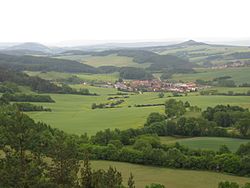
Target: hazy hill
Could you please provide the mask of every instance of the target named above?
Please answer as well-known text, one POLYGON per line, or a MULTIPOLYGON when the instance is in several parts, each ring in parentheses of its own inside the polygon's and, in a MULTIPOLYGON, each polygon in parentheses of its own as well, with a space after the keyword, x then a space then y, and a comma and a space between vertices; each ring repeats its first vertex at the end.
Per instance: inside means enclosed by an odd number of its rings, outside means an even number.
POLYGON ((17 56, 2 54, 0 54, 0 65, 2 65, 10 68, 14 70, 19 70, 24 71, 22 70, 41 71, 47 71, 68 72, 80 72, 93 73, 97 73, 100 71, 99 70, 91 66, 74 61, 62 59, 51 58, 47 57, 27 56, 17 56))
POLYGON ((24 43, 12 46, 5 49, 6 51, 21 50, 37 51, 45 53, 50 53, 53 51, 50 48, 44 45, 39 43, 27 42, 28 43, 24 43))

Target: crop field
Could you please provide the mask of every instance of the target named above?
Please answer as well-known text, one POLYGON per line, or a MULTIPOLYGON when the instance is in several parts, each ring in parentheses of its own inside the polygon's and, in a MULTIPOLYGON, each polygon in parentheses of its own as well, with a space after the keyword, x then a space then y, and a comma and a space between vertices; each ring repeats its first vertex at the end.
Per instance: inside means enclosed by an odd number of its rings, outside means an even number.
POLYGON ((133 61, 133 58, 124 56, 119 56, 115 54, 109 54, 111 55, 104 56, 100 56, 82 55, 64 56, 60 56, 60 58, 64 59, 75 60, 80 62, 86 64, 96 67, 103 66, 108 66, 127 67, 146 67, 150 65, 148 64, 139 64, 133 61))
POLYGON ((170 137, 161 137, 161 142, 167 144, 171 144, 177 142, 178 142, 182 145, 186 146, 190 148, 197 149, 206 149, 211 150, 218 151, 221 145, 225 145, 233 152, 235 152, 241 144, 246 144, 244 143, 250 142, 250 139, 243 139, 231 138, 211 137, 196 137, 190 138, 176 137, 172 137, 168 136, 170 137))
POLYGON ((120 170, 124 178, 123 179, 124 183, 126 183, 130 173, 133 173, 135 180, 136 184, 135 184, 137 188, 143 188, 147 185, 153 182, 163 184, 168 188, 217 188, 219 182, 224 181, 230 181, 237 182, 240 184, 244 184, 250 181, 250 178, 241 177, 224 174, 212 172, 202 171, 184 170, 163 168, 131 164, 127 163, 116 162, 106 161, 92 161, 92 167, 98 169, 106 169, 110 166, 115 166, 119 172, 120 170))
POLYGON ((198 79, 209 80, 211 80, 218 77, 227 76, 231 76, 232 78, 232 80, 234 80, 236 84, 240 84, 244 83, 249 82, 250 78, 250 73, 249 75, 250 69, 250 67, 245 67, 241 68, 225 69, 220 69, 216 70, 212 69, 204 69, 200 71, 197 72, 199 73, 187 74, 175 74, 173 77, 174 80, 181 80, 190 81, 194 81, 198 79))
MULTIPOLYGON (((81 85, 73 85, 77 88, 88 88, 90 92, 99 94, 99 96, 86 96, 62 94, 49 94, 57 103, 40 103, 38 104, 52 109, 52 112, 29 112, 28 114, 37 121, 42 121, 49 124, 53 127, 59 128, 70 133, 81 134, 85 132, 91 135, 95 134, 97 131, 109 128, 113 129, 116 128, 122 129, 142 127, 145 122, 148 115, 152 112, 157 112, 164 113, 164 106, 150 107, 141 107, 143 108, 134 107, 135 104, 154 104, 163 103, 169 99, 169 93, 165 94, 164 98, 158 98, 158 93, 151 93, 151 92, 140 94, 129 95, 129 98, 123 99, 126 101, 117 108, 107 109, 91 109, 91 105, 94 103, 98 104, 108 102, 107 98, 110 97, 109 94, 116 95, 117 90, 110 88, 104 88, 81 85)), ((197 93, 193 93, 186 96, 174 98, 178 100, 189 101, 192 105, 196 105, 204 109, 209 106, 214 106, 218 104, 222 104, 239 105, 246 108, 250 108, 250 97, 234 96, 201 96, 197 93)))

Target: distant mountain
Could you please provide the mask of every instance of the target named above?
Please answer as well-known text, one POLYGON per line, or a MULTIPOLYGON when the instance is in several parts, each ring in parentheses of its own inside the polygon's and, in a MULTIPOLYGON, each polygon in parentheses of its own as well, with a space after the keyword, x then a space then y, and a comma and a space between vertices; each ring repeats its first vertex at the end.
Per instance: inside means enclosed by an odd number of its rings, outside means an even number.
POLYGON ((5 49, 7 51, 19 50, 23 50, 36 51, 46 53, 50 53, 53 51, 50 48, 44 45, 39 43, 27 42, 28 43, 24 43, 12 46, 5 49))
POLYGON ((175 45, 178 46, 191 46, 204 45, 208 45, 206 43, 194 41, 195 40, 190 40, 183 42, 175 45))

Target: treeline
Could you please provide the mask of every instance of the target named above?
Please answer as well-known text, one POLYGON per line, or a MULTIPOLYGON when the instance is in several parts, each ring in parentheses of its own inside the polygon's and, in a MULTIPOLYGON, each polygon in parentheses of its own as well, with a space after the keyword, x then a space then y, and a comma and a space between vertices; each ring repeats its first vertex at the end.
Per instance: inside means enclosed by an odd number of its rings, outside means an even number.
POLYGON ((230 54, 228 55, 233 57, 233 59, 249 59, 250 57, 250 52, 237 52, 235 53, 230 54))
POLYGON ((221 77, 215 78, 212 80, 207 80, 197 79, 196 82, 197 84, 202 85, 218 86, 219 87, 237 87, 236 83, 235 83, 233 79, 232 81, 230 76, 223 76, 221 77))
POLYGON ((223 182, 220 182, 218 186, 218 188, 250 188, 250 183, 246 183, 245 185, 241 186, 237 183, 236 182, 232 182, 227 181, 223 182))
POLYGON ((108 97, 107 100, 112 100, 124 98, 129 98, 129 96, 127 95, 123 96, 120 96, 108 97))
POLYGON ((100 109, 109 108, 114 108, 121 104, 125 102, 125 100, 121 99, 122 100, 117 100, 112 102, 102 103, 98 104, 94 103, 91 105, 91 109, 95 109, 100 108, 100 109))
POLYGON ((204 91, 200 91, 200 95, 216 95, 231 96, 250 96, 250 90, 244 93, 242 93, 231 91, 226 92, 228 93, 222 92, 218 92, 218 90, 202 90, 204 91))
POLYGON ((0 93, 11 93, 20 92, 20 91, 17 84, 10 82, 2 82, 4 83, 0 83, 0 93))
POLYGON ((135 104, 134 107, 146 107, 159 106, 163 106, 166 104, 162 103, 158 103, 160 104, 135 104))
POLYGON ((53 111, 49 108, 46 108, 42 106, 35 105, 30 103, 14 103, 14 104, 17 108, 19 110, 23 112, 36 111, 46 111, 50 112, 53 111))
POLYGON ((250 161, 249 150, 250 152, 250 144, 242 145, 236 153, 232 153, 226 146, 221 146, 220 150, 216 152, 215 151, 201 150, 189 149, 178 144, 166 145, 161 144, 158 136, 144 135, 148 132, 154 133, 155 131, 152 129, 143 128, 145 129, 131 129, 123 131, 117 130, 113 131, 109 130, 101 131, 91 138, 91 142, 95 144, 84 144, 82 147, 90 151, 94 159, 128 162, 133 163, 147 165, 153 165, 174 168, 180 168, 198 170, 209 170, 219 172, 224 172, 242 175, 250 175, 250 170, 247 165, 250 161))
POLYGON ((146 71, 144 70, 146 69, 131 67, 122 67, 122 69, 121 67, 119 71, 120 73, 120 77, 124 79, 131 79, 146 80, 150 80, 154 78, 152 74, 146 71))
POLYGON ((5 101, 18 102, 45 102, 54 103, 55 101, 48 95, 40 95, 28 94, 24 94, 18 93, 14 94, 4 93, 1 98, 3 98, 1 99, 5 101))

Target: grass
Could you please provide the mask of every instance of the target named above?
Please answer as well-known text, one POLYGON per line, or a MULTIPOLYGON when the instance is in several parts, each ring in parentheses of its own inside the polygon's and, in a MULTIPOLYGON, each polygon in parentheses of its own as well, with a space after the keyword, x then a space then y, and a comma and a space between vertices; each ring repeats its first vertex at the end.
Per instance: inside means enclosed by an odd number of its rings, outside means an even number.
POLYGON ((82 55, 64 56, 60 56, 60 58, 65 59, 75 60, 80 62, 86 64, 96 67, 105 66, 110 66, 125 67, 129 66, 130 67, 146 67, 150 65, 148 64, 139 64, 135 62, 134 62, 132 57, 120 56, 119 56, 115 54, 109 54, 111 55, 103 56, 98 56, 82 55))
POLYGON ((194 81, 198 79, 209 80, 211 80, 218 77, 225 76, 231 76, 233 80, 234 80, 236 84, 240 84, 248 82, 250 82, 250 76, 249 71, 250 73, 250 67, 242 67, 240 68, 236 68, 220 69, 216 70, 212 69, 204 69, 197 72, 199 73, 187 74, 175 74, 173 77, 174 81, 175 80, 194 81))
MULTIPOLYGON (((106 109, 98 109, 92 110, 91 107, 92 103, 104 103, 108 101, 109 94, 113 94, 117 93, 117 90, 110 88, 104 88, 81 85, 73 85, 77 88, 88 88, 92 92, 98 93, 101 96, 83 96, 77 95, 55 94, 49 94, 57 103, 40 103, 38 104, 52 109, 52 112, 29 112, 28 114, 37 121, 42 121, 49 124, 54 127, 58 128, 70 133, 81 134, 85 132, 91 135, 95 134, 97 131, 109 128, 113 129, 117 128, 122 129, 142 127, 145 122, 148 115, 152 112, 157 112, 164 113, 164 106, 138 108, 134 107, 135 104, 149 104, 164 103, 168 98, 166 93, 164 98, 158 98, 157 93, 152 93, 150 92, 141 94, 129 95, 129 98, 124 100, 126 101, 120 105, 120 108, 106 109), (127 106, 132 106, 131 109, 127 106)), ((214 106, 218 104, 222 104, 239 105, 246 108, 250 108, 250 97, 234 96, 201 96, 196 93, 192 93, 187 96, 175 98, 178 100, 189 101, 192 105, 196 105, 204 109, 209 106, 214 106)), ((191 116, 193 115, 197 116, 200 114, 189 114, 188 112, 187 116, 191 116)))
POLYGON ((216 91, 223 93, 228 93, 229 91, 233 91, 235 93, 245 93, 249 91, 250 91, 250 87, 231 87, 233 88, 225 87, 215 87, 211 88, 207 88, 206 90, 212 90, 210 89, 214 90, 218 90, 216 91))
POLYGON ((73 74, 69 73, 51 72, 41 72, 29 71, 25 71, 28 75, 33 76, 37 76, 46 80, 50 80, 54 81, 56 80, 65 79, 69 78, 74 75, 78 76, 80 78, 85 81, 106 81, 113 82, 119 79, 119 73, 105 74, 93 74, 83 73, 73 74))
POLYGON ((116 162, 106 161, 92 161, 92 167, 96 169, 106 169, 110 166, 115 166, 119 172, 120 170, 123 176, 124 184, 127 182, 130 173, 132 172, 134 176, 137 188, 143 188, 147 185, 153 183, 157 183, 164 184, 168 188, 217 188, 219 182, 224 181, 231 181, 236 182, 242 185, 248 182, 250 182, 250 178, 234 176, 230 175, 211 172, 203 171, 184 170, 163 168, 131 164, 127 163, 116 162))
POLYGON ((211 137, 196 137, 192 138, 178 137, 174 137, 168 136, 170 137, 161 137, 161 142, 167 144, 178 142, 182 145, 186 146, 190 148, 197 149, 206 149, 211 150, 218 151, 221 145, 225 145, 233 152, 235 152, 241 144, 246 144, 244 143, 250 142, 250 139, 243 139, 231 138, 211 137))

